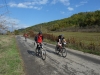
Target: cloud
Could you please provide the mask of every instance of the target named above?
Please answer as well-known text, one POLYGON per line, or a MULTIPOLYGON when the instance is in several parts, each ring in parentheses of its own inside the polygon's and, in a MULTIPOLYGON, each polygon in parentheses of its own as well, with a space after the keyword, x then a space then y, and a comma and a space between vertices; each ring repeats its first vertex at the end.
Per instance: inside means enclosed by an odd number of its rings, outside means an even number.
POLYGON ((57 0, 54 0, 50 3, 52 4, 56 4, 57 2, 57 0))
POLYGON ((27 2, 16 3, 12 2, 8 3, 9 6, 12 7, 25 8, 31 8, 39 10, 42 9, 41 5, 44 5, 48 3, 48 0, 33 0, 35 1, 27 2))
POLYGON ((17 29, 18 29, 30 27, 30 26, 25 24, 21 24, 14 27, 17 29))
POLYGON ((71 7, 66 8, 70 11, 71 11, 75 10, 71 7))
POLYGON ((60 0, 60 2, 61 2, 65 5, 70 5, 70 4, 69 0, 60 0))
POLYGON ((41 7, 35 7, 37 6, 33 7, 34 9, 41 10, 43 8, 41 7))
POLYGON ((48 0, 37 0, 39 4, 47 4, 48 0))
MULTIPOLYGON (((23 2, 16 3, 14 2, 10 2, 7 4, 11 7, 24 8, 31 8, 39 10, 42 9, 41 5, 44 5, 48 3, 50 1, 48 0, 31 0, 33 1, 23 2)), ((54 0, 50 3, 55 4, 58 2, 62 3, 67 6, 71 4, 70 3, 69 0, 54 0)))
POLYGON ((75 6, 77 7, 81 6, 89 2, 85 1, 82 1, 83 2, 79 2, 81 3, 75 6))
POLYGON ((58 2, 64 3, 62 4, 69 6, 67 5, 71 5, 70 4, 69 0, 54 0, 50 3, 55 4, 58 2))
POLYGON ((17 19, 12 18, 5 16, 1 16, 0 18, 0 22, 6 21, 4 22, 8 24, 9 24, 13 23, 11 24, 15 23, 15 24, 19 23, 19 20, 17 19))
POLYGON ((61 11, 61 14, 65 14, 65 12, 63 11, 61 11))
POLYGON ((19 3, 17 4, 12 2, 8 4, 10 7, 15 7, 24 8, 28 8, 30 7, 26 4, 22 3, 19 3))
POLYGON ((89 2, 86 1, 83 1, 81 2, 80 3, 84 4, 89 2))
POLYGON ((20 3, 16 6, 19 7, 24 8, 28 8, 28 6, 22 3, 20 3))

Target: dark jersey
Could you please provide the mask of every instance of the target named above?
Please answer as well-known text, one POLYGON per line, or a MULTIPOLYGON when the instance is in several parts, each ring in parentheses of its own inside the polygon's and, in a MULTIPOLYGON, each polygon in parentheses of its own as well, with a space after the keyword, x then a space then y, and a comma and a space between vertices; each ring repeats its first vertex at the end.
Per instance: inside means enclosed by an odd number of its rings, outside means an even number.
POLYGON ((64 37, 60 37, 62 36, 60 34, 57 39, 57 41, 58 43, 60 38, 61 42, 63 41, 64 37))

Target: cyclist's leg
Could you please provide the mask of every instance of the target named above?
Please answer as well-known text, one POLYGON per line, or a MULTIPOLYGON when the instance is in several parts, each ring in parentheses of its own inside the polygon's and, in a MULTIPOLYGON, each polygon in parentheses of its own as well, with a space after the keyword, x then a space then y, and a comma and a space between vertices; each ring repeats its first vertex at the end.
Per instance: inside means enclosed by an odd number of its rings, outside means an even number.
POLYGON ((59 48, 59 43, 58 41, 56 47, 58 51, 59 48))
POLYGON ((41 43, 42 48, 45 46, 43 45, 45 44, 41 43))
POLYGON ((36 50, 38 47, 38 43, 36 43, 37 47, 36 45, 36 50))

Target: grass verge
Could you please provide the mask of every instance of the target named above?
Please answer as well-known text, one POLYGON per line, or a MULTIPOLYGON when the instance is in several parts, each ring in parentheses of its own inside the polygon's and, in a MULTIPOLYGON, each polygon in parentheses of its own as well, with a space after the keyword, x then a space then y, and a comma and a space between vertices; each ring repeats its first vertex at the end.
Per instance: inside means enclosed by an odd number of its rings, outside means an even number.
POLYGON ((25 75, 24 72, 23 68, 22 59, 20 57, 18 49, 16 45, 16 41, 14 37, 9 35, 0 35, 0 75, 25 75))

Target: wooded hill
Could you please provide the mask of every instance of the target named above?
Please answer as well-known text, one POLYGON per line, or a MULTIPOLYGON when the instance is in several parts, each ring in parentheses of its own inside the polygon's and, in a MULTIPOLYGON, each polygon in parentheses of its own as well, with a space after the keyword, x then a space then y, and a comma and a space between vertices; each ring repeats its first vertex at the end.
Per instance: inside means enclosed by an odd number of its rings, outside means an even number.
POLYGON ((99 31, 100 33, 100 10, 95 10, 97 11, 89 12, 82 12, 75 14, 70 17, 58 20, 51 21, 46 23, 42 23, 29 27, 24 30, 28 31, 26 30, 32 30, 37 31, 41 30, 45 32, 52 31, 81 31, 79 30, 83 31, 81 30, 87 31, 85 30, 90 31, 94 31, 98 32, 99 31))

